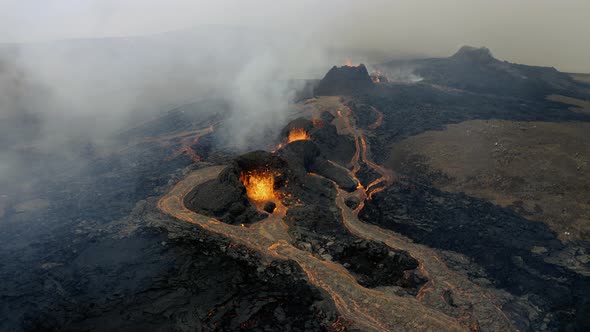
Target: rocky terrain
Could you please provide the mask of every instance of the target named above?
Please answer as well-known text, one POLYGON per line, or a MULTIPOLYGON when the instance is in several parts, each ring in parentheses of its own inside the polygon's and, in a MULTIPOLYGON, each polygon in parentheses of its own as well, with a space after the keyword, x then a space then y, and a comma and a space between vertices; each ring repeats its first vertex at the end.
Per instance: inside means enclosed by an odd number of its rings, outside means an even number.
POLYGON ((506 61, 501 61, 495 58, 490 50, 484 47, 478 48, 464 46, 453 55, 447 58, 437 58, 393 61, 375 67, 384 73, 400 67, 411 68, 423 81, 445 87, 474 92, 516 97, 542 98, 551 93, 561 92, 574 97, 584 95, 584 87, 574 82, 573 78, 567 74, 559 72, 555 68, 530 66, 510 63, 506 61))
POLYGON ((589 206, 587 168, 590 150, 584 138, 590 127, 589 123, 516 122, 493 120, 476 120, 448 126, 444 131, 430 131, 402 141, 394 146, 387 165, 403 173, 415 173, 412 169, 419 170, 424 179, 432 179, 436 187, 449 192, 461 192, 484 199, 498 205, 511 208, 525 218, 543 221, 553 229, 563 241, 589 239, 589 206))
POLYGON ((311 82, 299 95, 283 127, 266 137, 266 150, 237 152, 226 145, 224 123, 231 109, 222 99, 185 105, 120 134, 108 148, 83 150, 87 164, 54 172, 32 167, 33 181, 24 186, 16 180, 0 199, 0 299, 0 331, 94 331, 117 330, 210 331, 581 331, 590 329, 587 214, 589 188, 585 176, 588 148, 582 141, 590 116, 546 95, 554 93, 585 102, 584 85, 555 70, 506 63, 493 58, 488 49, 463 48, 451 58, 413 61, 422 82, 372 82, 365 65, 333 67, 321 82, 311 82))

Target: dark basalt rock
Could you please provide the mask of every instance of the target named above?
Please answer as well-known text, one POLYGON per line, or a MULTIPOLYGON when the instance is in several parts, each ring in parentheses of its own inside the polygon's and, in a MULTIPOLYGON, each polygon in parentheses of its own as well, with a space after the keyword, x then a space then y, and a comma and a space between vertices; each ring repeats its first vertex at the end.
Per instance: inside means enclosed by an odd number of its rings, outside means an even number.
POLYGON ((325 123, 331 123, 336 117, 329 112, 322 112, 320 116, 320 120, 321 120, 325 123))
POLYGON ((473 62, 473 63, 486 64, 494 62, 498 62, 498 60, 494 58, 491 52, 488 48, 484 47, 478 48, 470 46, 463 46, 452 56, 450 58, 458 61, 473 62))
POLYGON ((336 182, 339 187, 350 192, 354 191, 358 184, 351 178, 346 170, 336 166, 330 162, 322 155, 318 146, 313 142, 309 140, 294 141, 280 150, 281 155, 287 160, 290 166, 297 174, 310 173, 315 173, 323 176, 336 182))
POLYGON ((230 181, 222 181, 218 178, 202 184, 193 189, 185 198, 185 205, 190 209, 196 212, 209 216, 214 217, 226 223, 233 224, 245 224, 250 223, 264 219, 267 215, 258 211, 249 202, 246 195, 245 188, 238 180, 237 183, 230 181))
POLYGON ((366 129, 376 122, 378 118, 378 114, 372 109, 370 105, 362 104, 356 104, 353 100, 349 106, 355 111, 352 113, 352 117, 356 126, 360 128, 366 129))
POLYGON ((281 131, 280 136, 281 140, 286 139, 288 136, 290 131, 295 128, 303 129, 304 130, 310 134, 314 128, 314 126, 313 122, 307 119, 303 118, 300 117, 289 122, 281 131))
POLYGON ((381 177, 381 175, 371 168, 367 166, 365 162, 359 162, 360 166, 360 168, 356 175, 359 180, 363 186, 367 187, 369 184, 381 177))
POLYGON ((480 48, 464 46, 452 56, 445 58, 433 58, 409 60, 395 60, 377 67, 384 72, 394 71, 398 68, 407 68, 412 70, 414 74, 422 78, 422 83, 429 83, 477 93, 492 94, 502 96, 508 96, 521 98, 542 100, 548 94, 562 94, 583 99, 587 98, 587 86, 576 82, 567 74, 560 72, 552 67, 531 66, 503 61, 494 58, 490 50, 484 47, 480 48))
POLYGON ((346 206, 354 210, 355 209, 359 206, 359 202, 358 199, 354 198, 348 198, 345 202, 346 206))
POLYGON ((335 117, 328 112, 323 112, 320 116, 319 120, 321 124, 317 126, 310 120, 303 118, 298 118, 288 123, 282 130, 280 134, 279 140, 285 143, 292 128, 300 128, 306 131, 310 137, 310 140, 317 145, 327 159, 334 161, 340 164, 346 165, 352 158, 355 152, 355 144, 353 139, 349 136, 339 135, 335 126, 331 124, 335 117))
POLYGON ((311 252, 322 258, 336 261, 348 269, 363 286, 371 288, 382 286, 397 286, 402 288, 404 293, 415 294, 423 282, 413 271, 418 267, 418 262, 409 256, 406 252, 392 249, 382 243, 364 240, 350 234, 344 226, 338 209, 331 200, 324 198, 319 198, 315 205, 296 206, 289 209, 285 219, 290 226, 290 232, 300 248, 311 252))
POLYGON ((348 171, 334 165, 324 158, 318 158, 315 163, 311 169, 311 171, 332 180, 337 183, 340 188, 346 191, 351 192, 355 191, 358 185, 358 183, 350 177, 348 171))
MULTIPOLYGON (((443 192, 426 185, 413 182, 407 184, 399 183, 375 195, 372 200, 367 201, 359 216, 365 221, 393 230, 431 247, 458 252, 472 258, 474 262, 483 268, 488 278, 493 280, 495 287, 504 289, 517 296, 529 296, 537 308, 549 316, 533 314, 529 316, 521 317, 518 311, 507 313, 517 321, 523 320, 530 324, 529 330, 538 331, 544 323, 539 317, 552 317, 549 326, 589 326, 590 322, 587 318, 581 319, 590 309, 590 304, 587 300, 590 289, 589 279, 559 266, 547 263, 544 257, 530 251, 535 246, 541 244, 551 252, 557 252, 564 247, 546 225, 524 219, 508 209, 502 208, 485 201, 464 195, 443 192)), ((527 326, 518 326, 523 330, 527 326)))
POLYGON ((276 204, 274 202, 268 201, 270 202, 265 203, 263 210, 269 213, 273 213, 276 208, 276 204))
POLYGON ((334 66, 319 83, 315 91, 316 95, 350 95, 363 92, 373 87, 374 84, 371 79, 366 68, 362 63, 361 65, 355 67, 351 66, 344 66, 340 67, 334 66))
POLYGON ((295 141, 286 145, 278 152, 287 162, 290 168, 301 178, 302 178, 313 169, 314 165, 321 156, 320 150, 315 143, 309 140, 302 140, 298 141, 295 141))
POLYGON ((342 244, 340 243, 334 245, 329 251, 336 260, 355 273, 360 284, 370 288, 386 285, 390 286, 393 285, 409 289, 415 289, 425 282, 417 276, 414 270, 419 266, 418 262, 414 259, 405 251, 395 251, 381 243, 364 240, 355 240, 355 241, 342 244))
POLYGON ((169 240, 166 235, 154 229, 144 229, 126 239, 114 239, 103 236, 96 237, 71 265, 57 266, 49 270, 37 270, 37 280, 29 282, 31 287, 14 288, 11 302, 22 297, 22 323, 13 322, 19 317, 5 305, 2 309, 3 319, 0 325, 2 331, 230 331, 244 330, 265 331, 322 331, 336 319, 336 310, 329 299, 325 299, 318 290, 310 286, 302 269, 293 261, 275 262, 268 265, 261 264, 256 253, 241 247, 229 246, 228 240, 188 227, 190 234, 176 240, 169 240), (25 299, 34 295, 36 300, 25 299))
POLYGON ((324 124, 323 128, 316 129, 311 136, 311 140, 319 147, 325 157, 330 160, 336 162, 341 165, 348 165, 355 154, 356 149, 354 139, 350 136, 339 135, 335 126, 331 124, 334 118, 329 112, 323 112, 320 118, 324 124))

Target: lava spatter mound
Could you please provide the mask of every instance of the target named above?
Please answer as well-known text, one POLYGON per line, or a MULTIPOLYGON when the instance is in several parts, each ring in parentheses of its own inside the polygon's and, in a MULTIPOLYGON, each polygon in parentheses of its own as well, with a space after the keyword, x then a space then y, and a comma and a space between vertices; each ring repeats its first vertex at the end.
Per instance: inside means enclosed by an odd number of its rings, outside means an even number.
POLYGON ((185 197, 185 205, 192 210, 213 217, 230 224, 247 224, 264 219, 268 215, 260 210, 265 209, 267 202, 272 201, 280 196, 280 192, 275 192, 275 188, 284 188, 294 175, 289 168, 287 162, 281 158, 265 151, 254 151, 238 157, 215 179, 207 182, 197 187, 185 197), (259 209, 250 202, 249 198, 260 204, 259 209), (269 184, 271 188, 266 188, 269 184))
POLYGON ((331 122, 336 118, 328 112, 323 112, 318 119, 310 120, 303 118, 298 118, 293 120, 286 125, 280 134, 279 140, 283 142, 292 143, 295 141, 290 142, 289 137, 294 130, 301 129, 305 131, 309 141, 313 142, 321 152, 322 155, 327 159, 342 165, 347 165, 353 157, 355 153, 355 141, 349 136, 339 135, 337 129, 331 122))
POLYGON ((279 151, 281 155, 288 161, 290 166, 301 174, 306 173, 314 173, 320 175, 337 183, 339 187, 349 192, 353 191, 357 188, 358 183, 350 177, 348 171, 327 159, 316 144, 311 141, 296 141, 289 144, 279 151))
POLYGON ((214 180, 205 183, 195 188, 185 199, 185 205, 192 210, 213 217, 230 224, 249 224, 263 219, 268 216, 265 212, 272 213, 279 202, 290 205, 298 201, 303 203, 316 201, 319 195, 329 195, 330 190, 326 188, 326 183, 308 175, 308 173, 316 173, 335 182, 344 190, 353 191, 358 185, 348 174, 345 170, 331 162, 323 156, 316 144, 309 140, 298 140, 287 145, 276 154, 263 151, 255 151, 238 157, 214 180))
POLYGON ((332 96, 337 95, 350 95, 364 92, 373 87, 374 85, 364 64, 360 64, 359 66, 344 66, 340 67, 334 66, 319 83, 315 91, 316 95, 332 96))

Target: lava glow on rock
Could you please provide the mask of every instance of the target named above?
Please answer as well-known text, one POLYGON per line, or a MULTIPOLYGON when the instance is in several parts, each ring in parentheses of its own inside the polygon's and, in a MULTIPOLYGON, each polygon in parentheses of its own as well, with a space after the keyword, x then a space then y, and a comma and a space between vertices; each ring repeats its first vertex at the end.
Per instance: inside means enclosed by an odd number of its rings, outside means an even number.
POLYGON ((252 200, 256 202, 274 201, 276 197, 274 190, 275 177, 272 172, 264 170, 256 170, 252 171, 245 171, 240 174, 240 180, 246 188, 247 196, 252 200))
POLYGON ((292 128, 289 133, 288 138, 288 143, 301 140, 310 140, 310 136, 308 134, 304 129, 300 128, 292 128))

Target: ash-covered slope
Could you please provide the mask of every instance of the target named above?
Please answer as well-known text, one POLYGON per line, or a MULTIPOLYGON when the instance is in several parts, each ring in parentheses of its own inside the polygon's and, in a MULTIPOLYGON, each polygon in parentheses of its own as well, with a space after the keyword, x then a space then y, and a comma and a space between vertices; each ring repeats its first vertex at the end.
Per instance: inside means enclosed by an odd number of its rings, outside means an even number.
POLYGON ((405 67, 412 68, 415 74, 421 76, 425 82, 474 92, 532 98, 537 97, 543 97, 551 93, 563 93, 574 96, 580 96, 582 92, 579 85, 568 75, 552 67, 544 67, 516 64, 496 59, 488 48, 479 48, 464 46, 453 55, 447 58, 431 58, 389 62, 377 67, 385 72, 405 67))
POLYGON ((315 90, 316 95, 349 95, 357 93, 361 93, 372 87, 373 83, 364 64, 361 64, 357 66, 344 66, 340 67, 334 66, 330 70, 320 82, 315 90))

